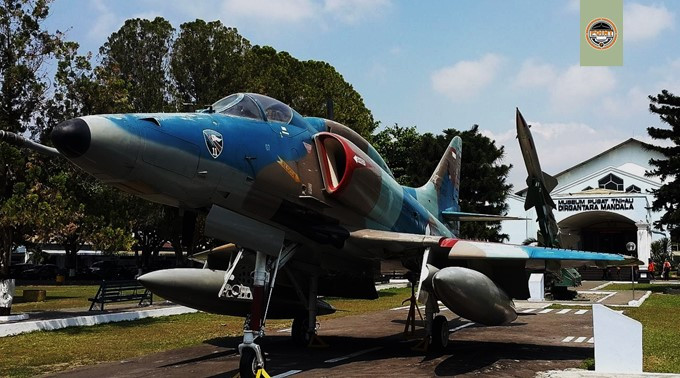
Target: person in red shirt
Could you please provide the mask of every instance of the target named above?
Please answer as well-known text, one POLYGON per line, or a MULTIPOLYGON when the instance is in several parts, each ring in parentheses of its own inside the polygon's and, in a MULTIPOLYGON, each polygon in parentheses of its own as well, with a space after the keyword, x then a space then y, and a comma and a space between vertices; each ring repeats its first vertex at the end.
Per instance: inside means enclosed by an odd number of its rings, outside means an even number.
POLYGON ((664 280, 668 280, 671 268, 671 265, 667 258, 663 264, 663 276, 664 280))
POLYGON ((650 279, 654 279, 655 275, 655 264, 652 259, 649 259, 648 270, 649 276, 650 274, 650 279))

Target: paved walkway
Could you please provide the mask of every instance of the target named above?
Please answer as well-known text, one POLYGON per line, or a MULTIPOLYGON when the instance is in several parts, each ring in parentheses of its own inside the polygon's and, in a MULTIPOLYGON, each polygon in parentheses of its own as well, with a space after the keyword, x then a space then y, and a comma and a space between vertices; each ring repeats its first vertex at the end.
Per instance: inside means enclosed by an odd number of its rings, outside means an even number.
MULTIPOLYGON (((575 309, 566 313, 553 310, 548 312, 522 313, 518 319, 508 326, 494 327, 481 326, 456 316, 449 311, 442 311, 448 318, 451 332, 450 343, 445 351, 424 353, 412 350, 418 340, 405 340, 402 333, 408 309, 400 308, 327 320, 320 318, 319 334, 330 347, 309 349, 292 345, 286 332, 273 331, 260 343, 266 354, 268 373, 273 377, 295 376, 304 377, 348 377, 388 376, 413 377, 454 376, 474 377, 492 375, 498 376, 533 377, 537 372, 579 367, 582 360, 593 357, 592 311, 588 310, 578 313, 575 309)), ((233 377, 237 372, 239 360, 236 347, 240 341, 240 337, 227 337, 209 340, 198 346, 149 355, 144 357, 80 368, 55 375, 59 377, 89 377, 94 376, 117 377, 233 377)), ((417 336, 422 337, 422 323, 418 322, 417 336)))
POLYGON ((120 304, 108 307, 103 311, 90 311, 86 308, 79 308, 58 310, 25 312, 29 315, 27 319, 9 322, 0 323, 0 337, 9 336, 24 333, 43 330, 53 330, 75 326, 88 326, 113 322, 136 320, 144 318, 166 316, 197 312, 196 310, 168 302, 142 307, 120 304))

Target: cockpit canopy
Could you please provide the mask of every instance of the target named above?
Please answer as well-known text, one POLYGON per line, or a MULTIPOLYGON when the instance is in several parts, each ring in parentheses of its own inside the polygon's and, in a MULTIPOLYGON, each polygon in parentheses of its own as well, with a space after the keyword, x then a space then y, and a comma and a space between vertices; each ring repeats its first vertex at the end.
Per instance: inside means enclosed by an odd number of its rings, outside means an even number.
POLYGON ((214 112, 231 116, 247 118, 258 120, 276 122, 288 124, 293 117, 293 110, 287 105, 277 100, 267 96, 251 93, 238 93, 230 95, 215 102, 212 106, 214 112))

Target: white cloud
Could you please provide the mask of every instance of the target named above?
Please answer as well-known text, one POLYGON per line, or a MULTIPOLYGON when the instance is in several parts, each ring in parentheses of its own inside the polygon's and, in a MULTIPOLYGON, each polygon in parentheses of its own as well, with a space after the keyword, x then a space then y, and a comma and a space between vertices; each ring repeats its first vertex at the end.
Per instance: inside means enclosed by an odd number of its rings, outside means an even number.
POLYGON ((635 42, 647 40, 655 37, 663 31, 674 27, 674 13, 667 10, 664 5, 644 5, 636 3, 628 3, 624 8, 624 40, 627 42, 635 42))
POLYGON ((95 0, 89 4, 95 11, 97 15, 92 21, 92 25, 87 34, 90 39, 99 41, 104 40, 123 23, 123 19, 114 13, 103 0, 95 0))
MULTIPOLYGON (((630 137, 612 130, 591 127, 587 124, 574 122, 568 123, 545 123, 528 120, 539 157, 542 170, 552 175, 560 172, 600 153, 613 146, 625 140, 630 137)), ((526 187, 525 180, 527 174, 520 148, 516 138, 516 132, 514 127, 498 134, 487 130, 482 131, 482 134, 494 139, 497 145, 504 145, 506 155, 503 163, 513 165, 508 177, 508 182, 513 184, 515 192, 526 187)))
POLYGON ((569 0, 566 5, 566 9, 571 12, 579 12, 580 8, 580 0, 569 0))
POLYGON ((387 67, 383 64, 378 62, 374 62, 366 72, 366 76, 370 79, 378 81, 385 82, 388 78, 388 71, 387 67))
POLYGON ((625 93, 620 95, 613 95, 605 98, 602 103, 602 110, 610 117, 614 118, 627 119, 634 115, 637 115, 647 113, 648 109, 649 101, 647 97, 649 93, 637 86, 634 86, 625 93))
POLYGON ((254 19, 263 22, 277 22, 296 23, 313 17, 317 12, 317 5, 310 0, 227 0, 222 3, 222 10, 225 16, 254 19))
POLYGON ((554 110, 562 112, 570 112, 575 111, 590 105, 592 101, 601 101, 602 96, 610 94, 617 84, 615 76, 609 67, 583 67, 578 65, 574 65, 569 67, 566 71, 558 75, 550 89, 551 103, 554 110))
POLYGON ((432 87, 436 91, 448 97, 455 102, 463 100, 467 98, 474 97, 478 94, 494 80, 501 67, 503 60, 501 56, 494 54, 487 54, 479 60, 475 61, 461 61, 451 66, 442 68, 432 73, 431 78, 432 87))
POLYGON ((322 2, 311 0, 225 0, 222 4, 221 9, 222 15, 212 13, 211 17, 219 16, 223 19, 246 19, 260 24, 279 23, 296 24, 313 19, 332 19, 347 24, 352 24, 384 14, 385 9, 391 8, 391 0, 326 0, 322 2))
POLYGON ((669 62, 661 66, 654 67, 650 69, 650 74, 657 79, 652 85, 651 90, 648 94, 655 94, 660 93, 662 89, 666 89, 675 94, 680 95, 680 58, 669 62))
POLYGON ((391 7, 391 3, 390 0, 324 0, 323 11, 335 18, 350 24, 356 23, 364 19, 372 17, 383 12, 391 7))
POLYGON ((145 12, 139 13, 134 14, 129 17, 132 18, 136 18, 149 20, 153 20, 157 17, 163 17, 161 12, 159 11, 150 10, 145 12))
POLYGON ((541 87, 549 85, 556 77, 556 70, 551 64, 542 64, 537 62, 533 59, 529 59, 524 61, 520 70, 514 80, 514 85, 522 88, 541 87))

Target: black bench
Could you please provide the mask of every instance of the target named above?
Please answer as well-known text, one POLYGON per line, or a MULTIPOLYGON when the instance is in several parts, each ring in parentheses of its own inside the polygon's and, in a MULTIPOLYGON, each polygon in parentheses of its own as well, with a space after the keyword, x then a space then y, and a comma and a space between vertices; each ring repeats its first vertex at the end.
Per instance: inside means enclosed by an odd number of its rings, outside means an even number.
POLYGON ((95 297, 87 299, 92 302, 89 311, 93 310, 95 304, 99 304, 100 310, 103 311, 105 303, 110 303, 128 301, 139 301, 138 306, 142 306, 146 300, 149 305, 153 304, 153 294, 136 280, 128 280, 126 281, 104 281, 103 280, 95 297))

